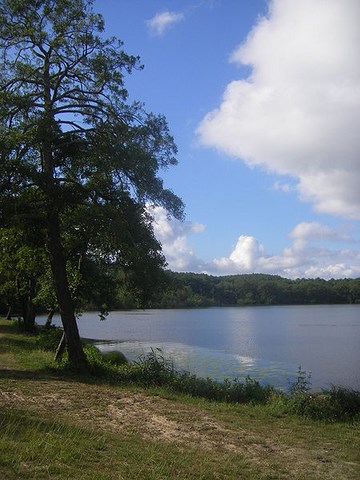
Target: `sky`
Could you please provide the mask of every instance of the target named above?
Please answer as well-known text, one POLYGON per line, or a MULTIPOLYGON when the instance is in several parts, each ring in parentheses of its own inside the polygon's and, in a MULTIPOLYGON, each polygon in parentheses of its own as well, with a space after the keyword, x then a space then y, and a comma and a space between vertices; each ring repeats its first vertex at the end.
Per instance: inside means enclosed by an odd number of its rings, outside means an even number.
POLYGON ((178 165, 161 173, 165 186, 173 190, 185 203, 186 220, 182 222, 168 217, 161 207, 153 209, 155 235, 161 242, 170 270, 221 275, 251 273, 274 274, 289 278, 360 278, 360 28, 360 0, 95 0, 94 9, 105 17, 105 35, 121 38, 127 53, 140 56, 145 69, 134 72, 124 80, 131 100, 143 101, 148 111, 165 115, 178 148, 178 165))

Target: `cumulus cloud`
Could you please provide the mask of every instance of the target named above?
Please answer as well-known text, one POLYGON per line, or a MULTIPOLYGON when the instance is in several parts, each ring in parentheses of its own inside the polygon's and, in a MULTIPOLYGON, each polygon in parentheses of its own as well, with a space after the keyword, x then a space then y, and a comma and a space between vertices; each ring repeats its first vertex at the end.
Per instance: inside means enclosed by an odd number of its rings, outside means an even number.
POLYGON ((333 214, 349 218, 360 219, 360 137, 359 133, 360 117, 360 2, 356 0, 271 0, 268 15, 258 21, 243 44, 237 47, 231 56, 232 62, 250 66, 252 72, 248 78, 232 81, 227 87, 220 106, 205 117, 198 128, 200 142, 204 145, 214 147, 227 154, 241 159, 248 164, 261 166, 272 172, 293 177, 297 182, 297 190, 302 200, 311 201, 318 212, 333 214))
POLYGON ((154 220, 153 225, 155 235, 162 245, 163 252, 167 260, 170 269, 177 271, 197 271, 201 270, 201 261, 195 255, 193 249, 189 243, 187 238, 189 234, 203 232, 205 228, 203 224, 190 222, 181 222, 169 216, 164 208, 160 207, 149 207, 149 210, 154 220))
POLYGON ((147 24, 151 32, 157 35, 161 36, 170 26, 183 20, 185 14, 168 11, 164 11, 155 15, 155 16, 147 21, 147 24))
POLYGON ((228 256, 217 258, 207 262, 197 256, 188 240, 190 235, 203 233, 206 227, 200 223, 186 222, 182 223, 168 216, 165 210, 161 207, 148 208, 154 219, 153 223, 155 235, 161 243, 170 269, 175 271, 205 273, 216 275, 241 274, 248 273, 263 273, 274 274, 289 278, 335 278, 360 277, 360 253, 354 249, 342 247, 356 243, 355 239, 341 229, 335 230, 326 225, 316 222, 303 222, 298 224, 289 232, 290 246, 284 249, 278 254, 267 253, 264 245, 252 235, 240 235, 236 244, 228 256))
POLYGON ((301 222, 291 231, 289 235, 290 237, 298 240, 302 240, 307 242, 313 240, 324 240, 328 239, 338 241, 352 242, 352 239, 350 235, 344 232, 336 231, 327 226, 322 224, 318 222, 301 222))
POLYGON ((241 235, 238 240, 236 245, 229 257, 222 257, 214 260, 213 263, 216 269, 219 274, 225 272, 229 274, 243 272, 243 273, 254 272, 257 268, 258 261, 264 253, 264 247, 257 241, 255 237, 246 235, 241 235))
POLYGON ((327 226, 316 222, 301 222, 288 234, 292 241, 292 245, 276 255, 266 253, 263 245, 253 236, 241 235, 234 249, 228 257, 224 257, 214 260, 211 265, 207 265, 209 272, 219 274, 264 273, 275 274, 290 278, 335 278, 356 277, 360 275, 360 253, 351 249, 335 248, 330 248, 329 243, 346 242, 354 243, 354 239, 342 232, 334 230, 327 226))

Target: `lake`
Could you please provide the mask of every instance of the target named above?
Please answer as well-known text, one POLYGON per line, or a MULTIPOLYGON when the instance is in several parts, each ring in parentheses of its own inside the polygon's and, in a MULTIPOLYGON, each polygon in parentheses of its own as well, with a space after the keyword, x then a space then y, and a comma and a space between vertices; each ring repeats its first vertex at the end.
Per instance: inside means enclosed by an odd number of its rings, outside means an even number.
MULTIPOLYGON (((96 344, 102 351, 121 350, 131 361, 155 348, 161 348, 167 358, 172 359, 176 368, 189 371, 203 377, 208 376, 219 380, 249 375, 264 384, 268 383, 281 388, 287 388, 296 378, 299 365, 304 370, 311 373, 311 382, 314 389, 326 388, 333 384, 360 389, 360 305, 315 306, 218 307, 195 309, 112 311, 105 321, 100 321, 96 312, 84 313, 78 320, 81 337, 97 340, 96 344)), ((43 323, 46 317, 38 317, 38 323, 43 323)), ((59 324, 59 318, 54 316, 54 323, 59 324)))

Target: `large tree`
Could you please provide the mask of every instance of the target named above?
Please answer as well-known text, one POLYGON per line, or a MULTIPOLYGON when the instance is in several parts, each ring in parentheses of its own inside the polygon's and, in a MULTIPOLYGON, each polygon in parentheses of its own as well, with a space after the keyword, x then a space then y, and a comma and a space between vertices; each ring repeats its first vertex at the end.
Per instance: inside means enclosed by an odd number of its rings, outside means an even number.
POLYGON ((87 235, 86 254, 106 256, 118 261, 126 257, 126 246, 142 244, 132 236, 138 230, 133 227, 135 221, 141 235, 147 232, 146 244, 153 257, 161 260, 159 245, 153 236, 150 218, 146 212, 147 203, 162 205, 172 214, 180 218, 183 213, 183 203, 170 191, 165 189, 159 176, 159 170, 175 163, 176 149, 163 117, 145 113, 142 104, 127 104, 127 92, 124 86, 124 75, 139 67, 139 59, 124 52, 120 40, 103 38, 104 23, 102 17, 92 11, 92 0, 0 0, 0 145, 1 159, 0 180, 1 220, 4 225, 11 225, 18 214, 24 192, 31 190, 31 201, 26 207, 41 212, 40 217, 46 232, 46 242, 55 290, 67 343, 70 364, 78 369, 86 365, 78 331, 66 267, 67 260, 64 245, 70 217, 78 220, 71 225, 80 235, 87 235))

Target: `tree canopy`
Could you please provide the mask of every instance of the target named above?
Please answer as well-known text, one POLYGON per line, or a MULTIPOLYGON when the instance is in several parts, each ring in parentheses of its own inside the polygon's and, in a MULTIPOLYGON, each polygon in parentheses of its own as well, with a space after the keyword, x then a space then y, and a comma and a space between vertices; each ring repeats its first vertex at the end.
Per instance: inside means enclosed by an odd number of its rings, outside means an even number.
POLYGON ((70 287, 68 262, 86 265, 84 259, 117 263, 132 272, 147 263, 147 268, 154 269, 165 265, 160 246, 153 233, 152 220, 147 208, 149 204, 160 205, 177 218, 183 217, 183 203, 173 192, 165 188, 159 174, 161 170, 176 163, 176 148, 164 117, 147 112, 141 103, 128 103, 124 77, 135 69, 141 69, 139 58, 124 52, 122 42, 115 38, 105 39, 103 18, 92 10, 92 0, 0 0, 0 162, 0 226, 26 229, 29 222, 37 226, 48 255, 52 279, 65 332, 70 363, 77 368, 86 364, 76 323, 74 300, 70 287))
POLYGON ((220 306, 284 305, 342 304, 349 304, 360 303, 360 279, 339 279, 325 280, 320 278, 314 279, 296 279, 292 280, 275 275, 259 274, 250 274, 223 276, 213 276, 204 274, 186 273, 168 272, 167 273, 167 286, 153 302, 157 307, 170 308, 220 306))

